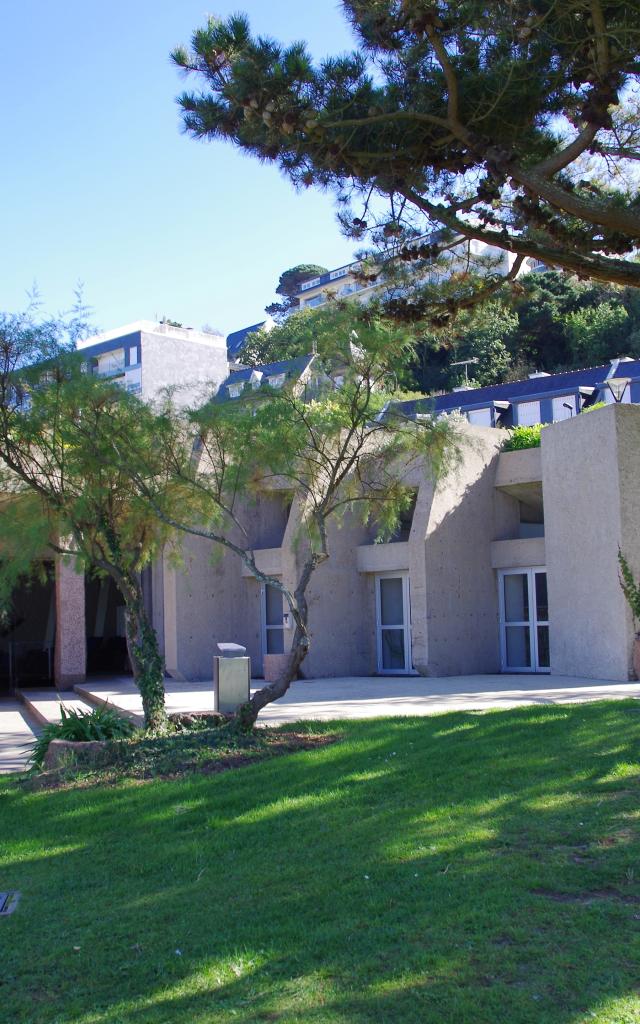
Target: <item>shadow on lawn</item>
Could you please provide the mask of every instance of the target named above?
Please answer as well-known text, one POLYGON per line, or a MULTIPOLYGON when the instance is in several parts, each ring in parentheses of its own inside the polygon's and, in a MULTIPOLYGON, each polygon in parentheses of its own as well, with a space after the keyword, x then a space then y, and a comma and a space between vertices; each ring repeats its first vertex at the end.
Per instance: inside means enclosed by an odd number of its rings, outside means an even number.
POLYGON ((595 1019, 625 1022, 638 1007, 637 969, 640 908, 635 877, 640 711, 636 703, 541 707, 484 715, 460 712, 441 717, 360 722, 345 727, 345 743, 212 777, 28 795, 9 790, 2 815, 16 841, 3 862, 2 886, 23 890, 22 911, 3 922, 11 949, 2 966, 3 991, 17 1021, 64 1024, 206 1024, 230 1021, 395 1022, 570 1024, 595 1019))

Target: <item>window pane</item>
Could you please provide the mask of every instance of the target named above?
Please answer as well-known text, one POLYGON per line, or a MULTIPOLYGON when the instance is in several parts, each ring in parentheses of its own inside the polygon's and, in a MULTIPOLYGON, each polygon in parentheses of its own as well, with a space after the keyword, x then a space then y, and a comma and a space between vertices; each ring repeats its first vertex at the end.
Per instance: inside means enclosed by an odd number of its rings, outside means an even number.
POLYGON ((547 578, 546 573, 535 573, 536 614, 538 621, 547 622, 549 618, 548 611, 547 584, 547 578))
POLYGON ((403 582, 401 578, 386 578, 380 579, 380 609, 381 625, 404 625, 403 604, 403 582))
POLYGON ((271 586, 265 586, 266 624, 271 625, 281 626, 283 619, 283 597, 282 592, 271 586))
POLYGON ((527 574, 516 574, 504 575, 504 590, 505 622, 520 622, 529 620, 529 605, 528 582, 527 574))
POLYGON ((512 626, 505 629, 506 643, 506 656, 507 668, 526 668, 531 667, 530 644, 530 630, 528 626, 512 626))
POLYGON ((271 654, 280 654, 284 653, 284 636, 283 629, 279 628, 268 628, 266 631, 266 653, 271 654))
POLYGON ((564 420, 570 418, 575 414, 575 395, 556 397, 552 401, 552 413, 554 422, 564 420))
POLYGON ((549 638, 549 626, 540 626, 537 630, 538 656, 538 663, 540 668, 548 668, 550 665, 549 638))
POLYGON ((518 425, 534 425, 540 422, 540 402, 524 402, 517 405, 517 421, 518 425))
POLYGON ((471 425, 485 426, 492 427, 492 416, 490 407, 483 409, 468 412, 468 420, 471 425))
POLYGON ((381 631, 382 653, 382 667, 386 670, 405 670, 404 636, 404 630, 398 629, 384 629, 381 631))

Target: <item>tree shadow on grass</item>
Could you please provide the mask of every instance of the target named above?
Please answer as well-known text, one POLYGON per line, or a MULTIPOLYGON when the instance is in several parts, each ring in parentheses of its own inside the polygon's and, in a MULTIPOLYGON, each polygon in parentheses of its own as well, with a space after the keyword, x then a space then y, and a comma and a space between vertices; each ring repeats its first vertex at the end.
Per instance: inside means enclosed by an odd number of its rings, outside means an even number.
POLYGON ((7 852, 1 886, 24 891, 20 912, 2 922, 9 952, 2 963, 2 992, 12 1020, 45 1024, 145 1024, 275 1020, 321 1022, 427 1021, 574 1024, 584 1019, 623 1022, 638 1006, 637 975, 640 923, 636 877, 640 720, 636 703, 535 707, 482 715, 460 712, 438 717, 349 723, 344 743, 217 776, 30 795, 10 791, 4 816, 7 852))

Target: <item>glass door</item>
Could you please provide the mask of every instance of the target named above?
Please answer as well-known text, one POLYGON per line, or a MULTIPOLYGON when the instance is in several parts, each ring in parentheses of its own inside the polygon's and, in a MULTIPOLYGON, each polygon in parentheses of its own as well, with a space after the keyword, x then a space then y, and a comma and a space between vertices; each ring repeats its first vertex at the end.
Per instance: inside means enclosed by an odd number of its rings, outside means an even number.
POLYGON ((261 589, 262 621, 262 646, 263 654, 282 654, 284 650, 284 621, 283 617, 284 601, 282 592, 273 586, 263 585, 261 589))
POLYGON ((377 657, 378 672, 399 674, 412 672, 411 650, 409 588, 409 579, 406 575, 381 575, 376 577, 377 657))
POLYGON ((550 668, 549 645, 549 625, 546 570, 538 568, 527 568, 499 571, 501 655, 502 670, 508 672, 548 672, 550 668))

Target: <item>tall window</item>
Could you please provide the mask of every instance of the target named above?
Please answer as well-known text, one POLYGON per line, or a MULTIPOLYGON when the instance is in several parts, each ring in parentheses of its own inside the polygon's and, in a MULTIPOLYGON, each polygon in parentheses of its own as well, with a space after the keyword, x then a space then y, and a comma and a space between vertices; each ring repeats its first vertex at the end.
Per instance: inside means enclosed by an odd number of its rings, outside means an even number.
POLYGON ((283 620, 284 604, 282 592, 273 586, 265 585, 262 591, 263 635, 263 654, 284 654, 284 624, 283 620))

